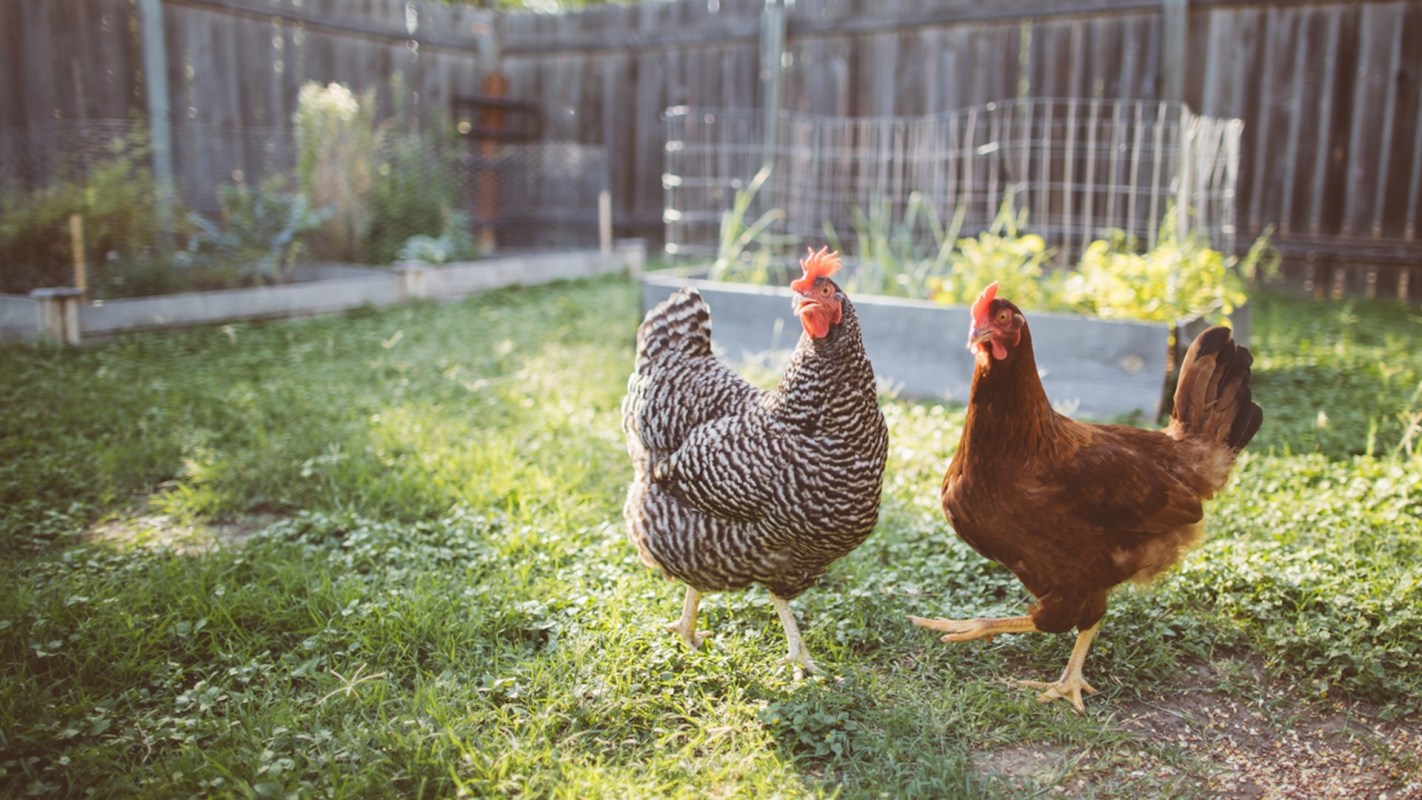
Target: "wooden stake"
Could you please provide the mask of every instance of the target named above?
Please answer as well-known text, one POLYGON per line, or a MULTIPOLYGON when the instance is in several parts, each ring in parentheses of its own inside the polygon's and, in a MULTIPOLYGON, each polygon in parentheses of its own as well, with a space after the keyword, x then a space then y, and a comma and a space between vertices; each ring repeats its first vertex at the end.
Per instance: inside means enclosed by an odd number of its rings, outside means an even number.
MULTIPOLYGON (((492 162, 500 150, 500 142, 493 138, 484 138, 479 145, 479 153, 485 164, 485 169, 479 174, 476 189, 475 207, 476 243, 481 255, 486 256, 496 248, 496 232, 493 224, 499 213, 500 197, 500 185, 497 170, 492 168, 492 162)), ((508 98, 509 80, 502 72, 485 73, 483 80, 483 92, 486 97, 499 101, 508 98)), ((500 106, 490 105, 482 110, 479 124, 487 134, 497 136, 506 123, 506 112, 500 106)))
POLYGON ((611 197, 609 190, 604 189, 599 192, 598 198, 599 240, 601 253, 605 255, 611 254, 613 249, 612 232, 611 197))
POLYGON ((80 214, 70 214, 69 221, 73 261, 73 286, 83 294, 87 294, 87 268, 84 249, 83 220, 80 214))

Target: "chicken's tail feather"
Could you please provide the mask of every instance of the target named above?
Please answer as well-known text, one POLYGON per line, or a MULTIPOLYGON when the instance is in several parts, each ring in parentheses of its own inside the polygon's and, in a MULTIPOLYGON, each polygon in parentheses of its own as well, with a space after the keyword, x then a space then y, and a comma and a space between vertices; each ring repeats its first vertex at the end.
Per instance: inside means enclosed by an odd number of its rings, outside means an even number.
POLYGON ((1214 327, 1201 334, 1191 346, 1181 366, 1172 415, 1173 420, 1187 435, 1203 437, 1226 446, 1236 452, 1244 448, 1257 432, 1262 422, 1262 408, 1252 401, 1250 385, 1252 355, 1248 349, 1235 343, 1228 327, 1214 327))
POLYGON ((677 292, 651 309, 638 329, 636 367, 639 371, 670 353, 692 356, 711 355, 711 317, 709 307, 696 289, 688 287, 677 292))

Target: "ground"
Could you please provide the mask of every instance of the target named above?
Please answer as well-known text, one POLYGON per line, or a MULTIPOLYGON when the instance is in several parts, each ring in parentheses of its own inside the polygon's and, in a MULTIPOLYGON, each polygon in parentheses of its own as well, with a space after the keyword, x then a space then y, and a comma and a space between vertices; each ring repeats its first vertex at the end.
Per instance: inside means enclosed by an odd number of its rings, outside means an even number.
MULTIPOLYGON (((1413 800, 1422 797, 1422 725, 1382 719, 1369 703, 1302 699, 1295 685, 1269 680, 1266 666, 1255 659, 1197 663, 1156 698, 1123 703, 1111 709, 1094 703, 1089 713, 1112 715, 1127 742, 1111 754, 1034 743, 979 751, 974 764, 983 774, 1051 786, 1051 795, 1063 797, 1140 796, 1132 787, 1143 786, 1147 794, 1162 786, 1183 781, 1210 797, 1231 800, 1413 800), (1240 700, 1245 693, 1220 691, 1220 684, 1252 681, 1258 688, 1252 701, 1240 700)), ((165 515, 143 513, 93 526, 91 539, 117 545, 164 545, 192 555, 219 547, 238 547, 279 518, 270 514, 246 515, 211 524, 177 525, 165 515)))
POLYGON ((1052 796, 1075 797, 1117 796, 1113 790, 1127 789, 1122 796, 1141 795, 1131 784, 1155 787, 1181 781, 1205 796, 1235 800, 1317 800, 1323 798, 1406 800, 1422 799, 1422 728, 1415 723, 1384 720, 1367 703, 1335 701, 1309 702, 1298 697, 1293 686, 1269 681, 1261 663, 1231 661, 1221 664, 1198 664, 1157 698, 1125 703, 1108 711, 1094 706, 1089 713, 1111 713, 1128 740, 1115 754, 1069 752, 1066 748, 1019 745, 979 752, 974 761, 983 772, 1053 785, 1052 796), (1217 689, 1232 671, 1258 679, 1259 689, 1253 703, 1217 689))

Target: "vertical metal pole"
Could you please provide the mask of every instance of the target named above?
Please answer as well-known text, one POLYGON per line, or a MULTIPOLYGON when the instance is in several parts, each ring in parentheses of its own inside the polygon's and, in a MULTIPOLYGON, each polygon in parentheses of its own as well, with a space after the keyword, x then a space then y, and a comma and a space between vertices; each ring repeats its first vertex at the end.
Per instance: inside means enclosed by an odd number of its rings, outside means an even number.
POLYGON ((156 194, 155 201, 155 213, 159 237, 158 248, 163 254, 172 250, 174 227, 173 207, 174 193, 171 121, 162 0, 138 0, 137 4, 142 35, 143 60, 156 194))
POLYGON ((763 91, 764 129, 763 150, 763 165, 774 169, 778 139, 778 125, 783 87, 783 61, 786 43, 786 13, 784 0, 765 0, 761 31, 760 66, 760 75, 763 91))

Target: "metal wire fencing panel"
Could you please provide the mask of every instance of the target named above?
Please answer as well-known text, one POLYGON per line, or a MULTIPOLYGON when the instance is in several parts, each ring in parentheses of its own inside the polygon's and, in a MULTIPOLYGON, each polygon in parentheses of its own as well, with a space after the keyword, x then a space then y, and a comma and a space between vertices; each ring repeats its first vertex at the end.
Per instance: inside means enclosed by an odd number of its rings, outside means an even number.
POLYGON ((92 297, 118 296, 291 279, 303 263, 341 263, 384 267, 407 256, 469 258, 507 250, 586 248, 599 242, 598 196, 608 184, 605 148, 569 142, 498 142, 441 134, 412 134, 381 128, 368 140, 342 150, 339 143, 304 149, 289 129, 225 127, 193 122, 175 124, 171 151, 173 196, 166 216, 147 131, 141 123, 48 121, 20 129, 0 129, 0 292, 17 293, 74 282, 76 241, 86 261, 92 297), (79 218, 78 242, 71 216, 79 218))
POLYGON ((1235 244, 1235 196, 1242 122, 1197 116, 1182 104, 1151 101, 1030 99, 985 105, 925 117, 849 118, 782 113, 771 121, 760 111, 676 108, 666 114, 665 228, 669 255, 705 260, 716 257, 724 220, 741 197, 745 225, 772 213, 764 242, 798 249, 832 234, 848 243, 879 233, 878 224, 903 220, 912 203, 930 210, 944 227, 956 221, 963 236, 989 229, 1005 207, 1026 215, 1026 229, 1042 236, 1066 260, 1111 230, 1121 230, 1152 247, 1167 213, 1173 211, 1178 233, 1201 232, 1215 248, 1231 253, 1235 244), (769 176, 751 197, 752 177, 769 164, 769 176))

